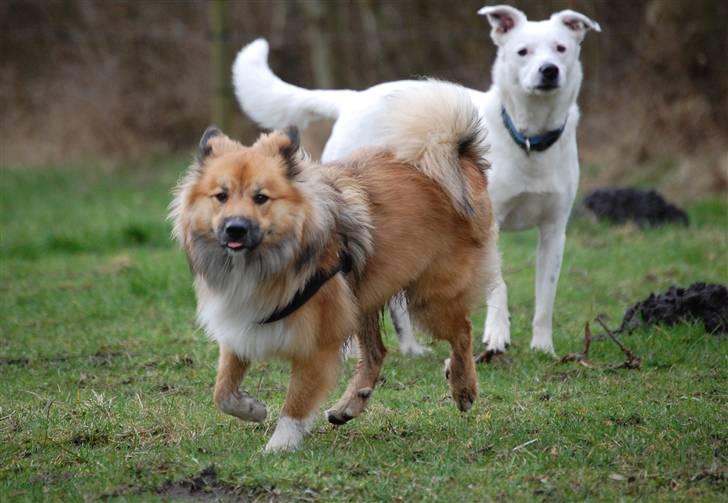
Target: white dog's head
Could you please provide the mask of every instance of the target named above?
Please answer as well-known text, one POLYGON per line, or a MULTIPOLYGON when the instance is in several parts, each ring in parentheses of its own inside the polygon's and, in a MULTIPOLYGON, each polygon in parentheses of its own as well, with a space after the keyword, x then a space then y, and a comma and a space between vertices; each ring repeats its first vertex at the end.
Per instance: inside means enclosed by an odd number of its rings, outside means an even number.
POLYGON ((483 7, 477 13, 486 16, 492 28, 491 37, 498 48, 497 60, 493 70, 493 80, 498 86, 520 91, 528 95, 544 95, 555 94, 562 90, 579 90, 582 74, 579 60, 580 46, 588 30, 602 31, 598 23, 581 14, 571 10, 566 10, 555 13, 548 20, 536 22, 527 20, 526 14, 510 6, 501 5, 483 7))

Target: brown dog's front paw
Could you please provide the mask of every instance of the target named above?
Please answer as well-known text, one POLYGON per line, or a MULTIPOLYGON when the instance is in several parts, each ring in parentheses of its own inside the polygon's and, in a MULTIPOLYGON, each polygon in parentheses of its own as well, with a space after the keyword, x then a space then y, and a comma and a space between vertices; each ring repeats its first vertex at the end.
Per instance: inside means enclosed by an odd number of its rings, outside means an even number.
POLYGON ((460 411, 465 412, 470 410, 477 396, 477 382, 471 361, 464 365, 462 360, 451 358, 446 358, 444 372, 450 387, 451 395, 456 405, 460 411))
POLYGON ((461 389, 456 392, 454 391, 451 393, 456 405, 461 412, 468 412, 472 407, 477 396, 477 390, 461 389))
POLYGON ((218 408, 223 412, 227 414, 232 415, 244 421, 261 422, 266 418, 267 414, 266 404, 244 392, 236 391, 231 394, 226 398, 219 400, 217 403, 218 408))

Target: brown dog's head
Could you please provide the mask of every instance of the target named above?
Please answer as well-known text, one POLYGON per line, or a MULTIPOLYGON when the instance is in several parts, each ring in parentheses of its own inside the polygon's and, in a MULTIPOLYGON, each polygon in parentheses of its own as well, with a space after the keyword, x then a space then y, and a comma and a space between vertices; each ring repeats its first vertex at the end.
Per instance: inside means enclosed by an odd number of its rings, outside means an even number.
POLYGON ((200 142, 196 162, 177 188, 170 215, 174 222, 174 235, 186 250, 194 271, 201 274, 210 274, 221 267, 243 261, 247 267, 257 263, 261 273, 283 263, 293 255, 301 235, 307 212, 307 204, 295 181, 301 174, 304 157, 299 151, 299 135, 295 128, 263 135, 250 147, 246 147, 226 136, 217 129, 211 127, 206 130, 200 142))

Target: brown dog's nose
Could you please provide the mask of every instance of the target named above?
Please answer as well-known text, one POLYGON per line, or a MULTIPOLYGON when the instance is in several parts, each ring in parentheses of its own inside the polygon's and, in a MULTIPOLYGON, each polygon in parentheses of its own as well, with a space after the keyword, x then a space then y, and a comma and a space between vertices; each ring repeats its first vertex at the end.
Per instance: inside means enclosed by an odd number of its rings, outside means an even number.
POLYGON ((233 217, 225 220, 224 227, 224 231, 227 238, 234 241, 241 241, 251 229, 255 225, 249 219, 238 217, 233 217))
POLYGON ((262 236, 258 224, 252 220, 242 217, 230 217, 225 219, 221 227, 220 238, 221 243, 228 248, 235 249, 253 249, 261 242, 262 236))

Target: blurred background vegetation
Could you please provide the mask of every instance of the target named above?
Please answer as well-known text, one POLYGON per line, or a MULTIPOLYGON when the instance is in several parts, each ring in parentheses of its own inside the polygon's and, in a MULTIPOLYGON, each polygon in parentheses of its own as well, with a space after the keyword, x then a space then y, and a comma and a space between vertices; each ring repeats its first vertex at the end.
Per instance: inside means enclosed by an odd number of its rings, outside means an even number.
MULTIPOLYGON (((240 47, 260 36, 271 41, 271 67, 284 79, 305 87, 362 89, 382 81, 427 75, 452 80, 484 91, 490 84, 490 69, 495 53, 486 19, 475 14, 484 0, 281 0, 265 1, 243 0, 148 0, 4 0, 0 5, 0 91, 2 164, 28 166, 91 161, 107 166, 170 155, 188 154, 211 118, 215 97, 228 101, 231 133, 250 142, 259 131, 239 110, 231 94, 229 80, 215 86, 211 54, 217 38, 227 52, 227 66, 240 47), (215 36, 215 9, 225 23, 220 37, 215 36)), ((599 21, 603 33, 587 35, 582 54, 586 73, 580 100, 583 112, 579 137, 583 171, 582 188, 618 183, 657 184, 676 200, 687 200, 728 190, 728 2, 721 0, 523 0, 513 3, 532 19, 544 19, 554 11, 571 7, 599 21)), ((315 153, 326 132, 325 124, 309 135, 309 146, 315 153)))

